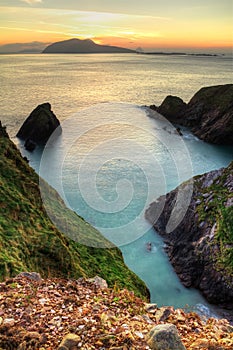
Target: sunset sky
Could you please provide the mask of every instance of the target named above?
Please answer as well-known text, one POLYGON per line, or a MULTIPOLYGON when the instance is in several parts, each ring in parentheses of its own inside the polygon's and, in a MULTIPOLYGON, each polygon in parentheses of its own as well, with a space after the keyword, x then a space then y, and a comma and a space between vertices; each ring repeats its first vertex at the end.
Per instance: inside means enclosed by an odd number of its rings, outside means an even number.
POLYGON ((33 43, 34 47, 62 40, 73 38, 91 38, 97 43, 114 45, 132 48, 142 47, 144 49, 169 48, 232 48, 233 36, 233 0, 89 0, 0 0, 0 45, 16 43, 33 43))

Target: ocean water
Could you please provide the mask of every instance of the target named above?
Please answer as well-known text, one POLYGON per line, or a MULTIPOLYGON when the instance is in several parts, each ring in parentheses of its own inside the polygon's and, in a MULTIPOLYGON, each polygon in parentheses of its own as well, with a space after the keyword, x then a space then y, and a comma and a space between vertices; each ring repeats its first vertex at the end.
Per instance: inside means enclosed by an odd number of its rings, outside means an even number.
POLYGON ((123 54, 61 55, 27 55, 0 55, 0 84, 1 88, 0 95, 1 101, 0 108, 2 121, 8 126, 8 130, 12 136, 23 121, 38 104, 49 101, 59 120, 63 120, 79 110, 97 103, 110 102, 127 102, 139 105, 161 104, 162 100, 169 94, 180 96, 186 102, 203 86, 232 83, 232 57, 228 56, 209 57, 187 56, 171 56, 123 54))
MULTIPOLYGON (((102 232, 107 238, 120 247, 127 265, 144 280, 150 290, 151 300, 159 305, 189 306, 216 312, 203 298, 197 290, 184 288, 173 270, 164 251, 164 245, 162 240, 144 219, 145 210, 152 201, 174 188, 180 183, 196 175, 228 165, 233 155, 233 148, 206 144, 192 135, 188 129, 182 129, 183 137, 177 135, 175 128, 163 118, 144 107, 144 105, 159 104, 167 94, 175 94, 188 101, 197 90, 203 86, 230 83, 232 79, 231 60, 224 57, 198 57, 122 55, 8 55, 0 56, 1 77, 1 119, 8 129, 13 140, 18 146, 23 154, 29 158, 31 166, 57 190, 65 200, 66 204, 102 232), (51 103, 54 111, 62 123, 63 134, 49 141, 44 150, 38 148, 32 153, 27 152, 15 135, 24 120, 36 105, 47 101, 51 103), (147 242, 152 242, 152 250, 147 252, 147 242)), ((180 221, 184 215, 192 190, 192 186, 185 192, 181 193, 181 197, 186 199, 180 205, 180 221)), ((92 242, 87 240, 86 244, 92 246, 92 242)), ((172 221, 174 226, 179 223, 172 221)))

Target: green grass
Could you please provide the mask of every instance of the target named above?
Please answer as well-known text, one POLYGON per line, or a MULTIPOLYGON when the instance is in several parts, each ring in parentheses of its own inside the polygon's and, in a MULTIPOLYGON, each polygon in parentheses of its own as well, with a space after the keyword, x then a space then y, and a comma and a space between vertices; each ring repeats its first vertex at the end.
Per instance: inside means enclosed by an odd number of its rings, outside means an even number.
POLYGON ((23 271, 37 271, 44 277, 51 276, 72 278, 100 276, 107 281, 110 287, 117 285, 134 291, 137 296, 148 297, 148 291, 144 283, 131 271, 125 266, 120 250, 114 247, 95 229, 72 211, 65 207, 64 203, 55 190, 41 180, 43 185, 50 194, 49 199, 50 215, 56 215, 56 219, 66 223, 65 234, 57 229, 48 216, 44 208, 39 189, 39 177, 22 157, 17 149, 4 132, 0 124, 0 255, 0 279, 3 280, 7 277, 14 276, 23 271), (91 241, 97 248, 86 246, 82 242, 91 241), (104 244, 106 248, 98 248, 104 244), (69 238, 74 237, 76 241, 69 238))
MULTIPOLYGON (((227 201, 233 198, 233 193, 229 190, 225 184, 230 175, 233 173, 233 161, 223 172, 222 176, 217 178, 212 185, 207 188, 203 189, 199 186, 199 191, 201 191, 201 195, 198 197, 201 201, 197 208, 199 218, 199 222, 207 222, 213 225, 216 223, 216 229, 213 244, 217 244, 218 248, 218 252, 214 257, 217 269, 223 270, 228 274, 233 276, 233 206, 226 206, 227 201), (207 192, 213 197, 209 203, 204 200, 202 195, 207 192)), ((197 183, 199 181, 197 177, 197 183)))

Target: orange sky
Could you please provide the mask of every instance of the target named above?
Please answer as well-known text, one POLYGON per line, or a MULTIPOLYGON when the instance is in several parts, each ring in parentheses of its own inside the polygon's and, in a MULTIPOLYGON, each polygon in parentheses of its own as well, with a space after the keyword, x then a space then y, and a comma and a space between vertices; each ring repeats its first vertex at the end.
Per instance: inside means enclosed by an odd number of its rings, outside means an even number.
POLYGON ((166 48, 231 48, 233 40, 232 0, 197 0, 193 1, 181 0, 174 1, 168 0, 143 0, 143 9, 140 1, 126 1, 118 0, 117 5, 112 5, 110 1, 103 0, 86 2, 82 1, 75 1, 69 0, 65 1, 45 0, 12 0, 9 7, 9 1, 0 0, 0 44, 38 42, 49 43, 74 37, 81 38, 91 38, 98 43, 134 48, 141 47, 145 49, 166 48))

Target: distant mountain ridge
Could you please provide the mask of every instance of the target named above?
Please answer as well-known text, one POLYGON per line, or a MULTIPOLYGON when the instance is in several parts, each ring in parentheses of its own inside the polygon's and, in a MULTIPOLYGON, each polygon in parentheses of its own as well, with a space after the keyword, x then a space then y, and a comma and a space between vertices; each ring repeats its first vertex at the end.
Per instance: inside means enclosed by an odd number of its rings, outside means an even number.
POLYGON ((89 39, 84 39, 84 40, 73 38, 75 39, 71 39, 54 43, 46 47, 42 52, 43 53, 98 53, 135 53, 136 51, 130 49, 113 46, 105 45, 100 45, 89 39))

